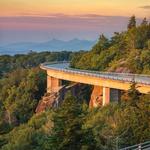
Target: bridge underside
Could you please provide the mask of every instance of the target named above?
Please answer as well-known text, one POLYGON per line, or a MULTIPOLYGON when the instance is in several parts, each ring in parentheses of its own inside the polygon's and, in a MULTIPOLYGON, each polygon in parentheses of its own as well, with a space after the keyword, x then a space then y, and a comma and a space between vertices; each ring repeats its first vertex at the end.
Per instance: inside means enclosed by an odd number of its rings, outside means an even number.
MULTIPOLYGON (((119 80, 108 79, 104 78, 100 78, 92 76, 86 76, 81 74, 77 74, 66 72, 55 70, 49 69, 51 70, 47 70, 47 75, 51 77, 53 77, 57 79, 70 81, 80 83, 92 85, 96 86, 112 88, 113 89, 123 90, 125 91, 130 89, 132 83, 131 82, 127 82, 119 80)), ((137 89, 138 89, 140 93, 146 94, 150 93, 150 87, 149 85, 141 84, 137 84, 137 89)))
MULTIPOLYGON (((120 97, 120 90, 112 89, 108 87, 94 85, 90 100, 89 107, 90 105, 90 108, 101 106, 104 106, 110 103, 110 101, 119 101, 120 97)), ((47 92, 49 93, 54 92, 58 92, 59 90, 62 86, 62 80, 60 79, 49 76, 47 76, 47 92)))

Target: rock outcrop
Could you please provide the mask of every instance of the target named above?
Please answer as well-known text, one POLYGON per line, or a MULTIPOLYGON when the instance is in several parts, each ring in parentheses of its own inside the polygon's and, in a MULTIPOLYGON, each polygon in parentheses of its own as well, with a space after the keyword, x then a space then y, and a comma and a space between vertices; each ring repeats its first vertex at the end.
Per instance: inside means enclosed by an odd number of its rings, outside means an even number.
POLYGON ((49 108, 52 108, 57 107, 61 104, 64 99, 67 92, 70 91, 74 97, 75 97, 79 100, 85 100, 84 98, 84 96, 85 98, 84 93, 87 92, 86 87, 87 89, 87 85, 82 84, 78 83, 74 83, 68 86, 64 86, 60 87, 57 91, 48 93, 45 94, 39 102, 39 103, 36 109, 36 113, 39 113, 44 111, 49 108))
POLYGON ((42 98, 42 100, 40 100, 38 105, 36 109, 36 113, 42 112, 48 108, 50 108, 56 105, 58 100, 58 93, 54 92, 52 93, 46 93, 42 98))
POLYGON ((103 106, 102 105, 103 91, 102 87, 98 86, 94 86, 91 96, 89 106, 90 108, 97 107, 103 106))

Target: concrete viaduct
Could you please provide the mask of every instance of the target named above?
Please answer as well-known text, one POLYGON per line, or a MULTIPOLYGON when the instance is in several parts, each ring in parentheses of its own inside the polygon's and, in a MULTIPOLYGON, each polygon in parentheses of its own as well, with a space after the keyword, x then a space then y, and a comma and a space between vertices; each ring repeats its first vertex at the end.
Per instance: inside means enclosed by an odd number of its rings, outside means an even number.
MULTIPOLYGON (((69 68, 69 63, 67 62, 58 62, 54 63, 47 63, 41 64, 40 68, 41 68, 47 71, 47 92, 56 92, 60 88, 62 83, 61 81, 64 80, 70 81, 78 83, 89 84, 94 86, 94 88, 91 96, 95 99, 99 97, 101 97, 102 103, 103 106, 109 104, 110 102, 110 97, 111 89, 115 89, 116 93, 119 98, 119 91, 124 90, 129 90, 131 85, 133 81, 137 83, 137 89, 138 89, 140 93, 146 94, 150 93, 150 76, 146 75, 129 74, 125 73, 120 73, 104 72, 92 71, 84 70, 69 68)), ((92 103, 92 107, 96 107, 97 104, 92 103)))

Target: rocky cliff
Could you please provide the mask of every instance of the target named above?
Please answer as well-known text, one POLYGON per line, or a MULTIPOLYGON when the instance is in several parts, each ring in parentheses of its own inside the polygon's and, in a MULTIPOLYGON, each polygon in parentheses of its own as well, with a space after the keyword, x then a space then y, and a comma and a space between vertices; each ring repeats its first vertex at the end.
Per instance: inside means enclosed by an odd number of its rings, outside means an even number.
POLYGON ((64 99, 67 92, 70 91, 74 97, 75 97, 79 100, 81 101, 85 100, 89 100, 90 99, 88 95, 91 95, 91 90, 90 92, 89 86, 82 84, 78 83, 74 83, 68 86, 64 86, 60 87, 58 91, 56 92, 46 93, 39 102, 39 103, 36 109, 36 113, 39 113, 44 111, 49 108, 56 107, 57 107, 61 104, 64 99))

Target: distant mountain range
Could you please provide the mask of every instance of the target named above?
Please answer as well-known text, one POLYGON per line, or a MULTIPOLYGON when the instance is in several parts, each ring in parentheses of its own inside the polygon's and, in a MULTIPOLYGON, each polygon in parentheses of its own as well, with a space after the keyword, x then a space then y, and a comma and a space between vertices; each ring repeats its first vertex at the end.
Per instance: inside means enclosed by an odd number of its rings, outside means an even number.
POLYGON ((75 39, 67 41, 64 41, 56 39, 52 39, 52 40, 44 42, 39 43, 33 42, 24 42, 14 43, 3 46, 0 47, 0 55, 6 54, 15 55, 13 54, 18 54, 27 53, 32 50, 33 51, 39 52, 44 51, 64 51, 62 50, 71 51, 88 50, 94 45, 96 41, 83 40, 75 39))

